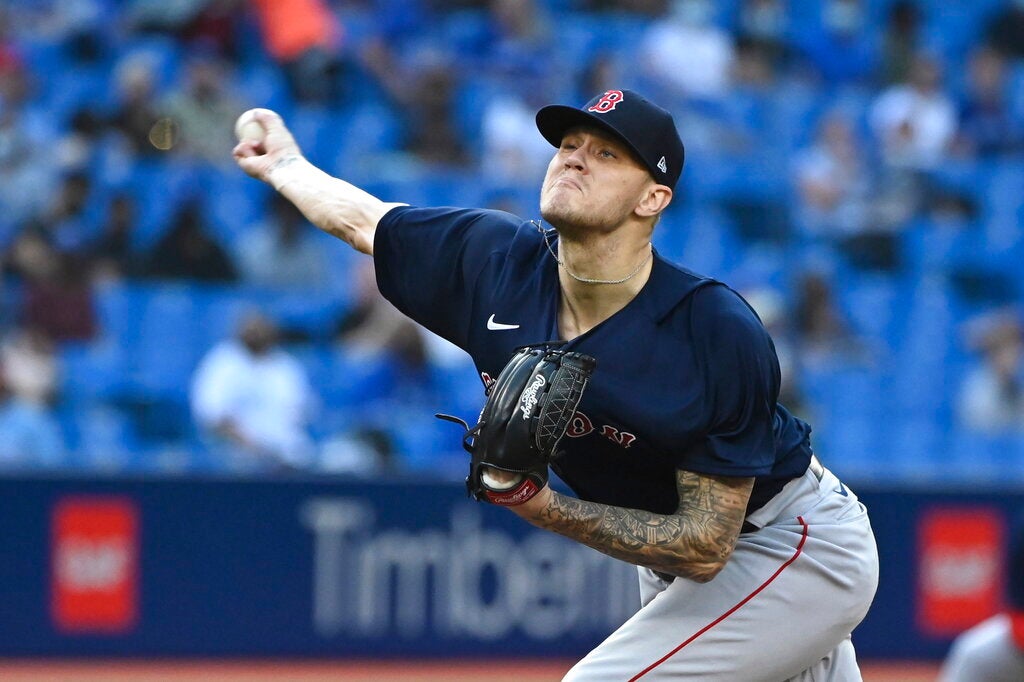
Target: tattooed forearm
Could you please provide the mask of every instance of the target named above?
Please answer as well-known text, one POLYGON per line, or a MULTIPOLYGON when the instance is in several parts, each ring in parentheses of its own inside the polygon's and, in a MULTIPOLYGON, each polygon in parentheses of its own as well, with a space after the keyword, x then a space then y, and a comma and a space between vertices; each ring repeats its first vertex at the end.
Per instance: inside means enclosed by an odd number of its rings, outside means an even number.
POLYGON ((708 476, 680 471, 677 478, 681 505, 675 515, 662 515, 640 510, 620 508, 556 494, 535 519, 537 525, 566 536, 616 558, 661 572, 684 577, 702 582, 712 579, 725 564, 734 548, 742 523, 753 480, 708 476))

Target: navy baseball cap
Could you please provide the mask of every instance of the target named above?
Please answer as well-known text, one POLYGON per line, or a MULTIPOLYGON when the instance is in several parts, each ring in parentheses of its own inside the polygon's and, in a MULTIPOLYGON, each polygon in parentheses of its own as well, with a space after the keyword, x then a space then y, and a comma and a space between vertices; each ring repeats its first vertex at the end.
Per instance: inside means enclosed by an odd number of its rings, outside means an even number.
POLYGON ((562 105, 551 105, 541 108, 536 115, 537 126, 543 137, 555 147, 560 147, 565 132, 575 126, 595 126, 610 132, 624 142, 638 157, 659 183, 674 188, 681 174, 685 156, 684 147, 670 113, 631 90, 609 90, 579 108, 562 105))

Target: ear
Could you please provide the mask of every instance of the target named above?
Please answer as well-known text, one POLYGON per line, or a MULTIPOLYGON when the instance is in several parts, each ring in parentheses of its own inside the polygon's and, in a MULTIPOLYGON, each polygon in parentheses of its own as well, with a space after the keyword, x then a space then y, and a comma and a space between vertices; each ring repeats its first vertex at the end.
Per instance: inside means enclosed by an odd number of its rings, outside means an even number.
POLYGON ((642 217, 649 217, 658 215, 669 205, 673 197, 673 193, 672 189, 665 185, 652 183, 647 186, 643 195, 635 208, 635 212, 642 217))

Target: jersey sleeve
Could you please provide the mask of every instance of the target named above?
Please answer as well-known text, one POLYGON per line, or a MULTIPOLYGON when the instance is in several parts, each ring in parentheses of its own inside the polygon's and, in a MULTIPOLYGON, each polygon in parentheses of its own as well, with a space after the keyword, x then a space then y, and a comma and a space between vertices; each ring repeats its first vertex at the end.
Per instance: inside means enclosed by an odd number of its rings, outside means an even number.
POLYGON ((739 295, 722 285, 703 288, 694 294, 691 322, 696 362, 704 374, 704 399, 701 406, 704 437, 682 454, 677 468, 716 475, 755 476, 771 473, 776 457, 775 414, 780 382, 779 364, 771 338, 756 315, 739 295))
POLYGON ((378 289, 396 308, 413 320, 462 348, 466 348, 473 293, 480 275, 492 255, 506 253, 522 221, 511 214, 492 210, 449 208, 421 208, 402 206, 391 210, 379 221, 374 238, 374 259, 378 289))

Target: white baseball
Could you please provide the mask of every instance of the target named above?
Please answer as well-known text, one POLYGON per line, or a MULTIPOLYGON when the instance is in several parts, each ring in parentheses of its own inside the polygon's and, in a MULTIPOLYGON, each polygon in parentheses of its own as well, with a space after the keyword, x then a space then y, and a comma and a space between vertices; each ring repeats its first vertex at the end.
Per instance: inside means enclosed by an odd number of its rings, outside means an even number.
POLYGON ((253 141, 259 143, 264 140, 266 132, 262 125, 255 118, 255 110, 250 109, 239 116, 235 124, 234 131, 236 136, 239 141, 253 141))
MULTIPOLYGON (((511 479, 507 479, 503 480, 498 478, 490 472, 490 467, 484 467, 481 472, 481 479, 484 484, 493 490, 503 490, 510 489, 519 483, 522 479, 522 475, 513 475, 511 479)), ((502 471, 503 477, 510 475, 502 471)))

